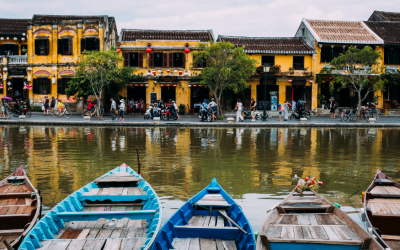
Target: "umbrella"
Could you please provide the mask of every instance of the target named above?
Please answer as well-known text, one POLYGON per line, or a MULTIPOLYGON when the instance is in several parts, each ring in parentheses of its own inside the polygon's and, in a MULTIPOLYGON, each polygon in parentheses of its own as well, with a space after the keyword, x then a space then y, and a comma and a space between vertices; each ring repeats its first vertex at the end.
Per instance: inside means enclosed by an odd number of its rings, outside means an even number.
POLYGON ((0 99, 8 100, 12 101, 13 99, 9 97, 3 97, 0 99))

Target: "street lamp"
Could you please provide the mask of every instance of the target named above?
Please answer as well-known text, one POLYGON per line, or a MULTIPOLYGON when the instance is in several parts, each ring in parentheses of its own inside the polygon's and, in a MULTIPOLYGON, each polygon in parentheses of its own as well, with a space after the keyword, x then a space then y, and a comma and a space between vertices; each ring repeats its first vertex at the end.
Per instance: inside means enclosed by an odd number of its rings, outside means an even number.
POLYGON ((270 65, 271 64, 267 63, 263 65, 263 70, 265 77, 264 95, 264 106, 263 104, 264 108, 263 117, 262 117, 264 122, 265 120, 266 122, 267 117, 266 108, 266 96, 267 92, 266 88, 267 82, 267 75, 270 69, 270 65))

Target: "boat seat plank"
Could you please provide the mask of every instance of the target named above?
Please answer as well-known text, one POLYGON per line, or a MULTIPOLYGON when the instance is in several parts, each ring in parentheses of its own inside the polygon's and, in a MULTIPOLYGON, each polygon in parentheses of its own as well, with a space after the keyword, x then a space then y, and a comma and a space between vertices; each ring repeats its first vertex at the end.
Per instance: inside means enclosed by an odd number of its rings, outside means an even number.
POLYGON ((282 227, 283 226, 270 226, 265 233, 265 234, 267 237, 268 238, 277 238, 281 237, 282 227))
POLYGON ((400 204, 400 199, 389 199, 377 198, 373 198, 375 199, 370 199, 369 198, 368 203, 387 203, 400 204))
POLYGON ((224 227, 225 226, 224 219, 222 216, 217 216, 217 220, 216 227, 224 227))
POLYGON ((146 237, 136 237, 138 238, 134 238, 136 239, 135 244, 132 250, 141 250, 141 248, 145 243, 147 239, 146 237))
POLYGON ((177 250, 185 250, 189 249, 189 246, 191 238, 174 238, 173 242, 172 243, 173 248, 177 250))
POLYGON ((193 216, 189 219, 188 224, 190 226, 194 226, 198 223, 196 222, 202 217, 199 215, 195 215, 197 216, 193 216))
POLYGON ((226 248, 224 246, 221 239, 215 239, 216 245, 218 250, 222 249, 223 250, 226 248))
POLYGON ((312 239, 311 230, 310 232, 309 226, 303 226, 301 227, 303 235, 303 239, 312 239))
POLYGON ((204 227, 208 227, 209 225, 210 219, 211 221, 211 216, 204 216, 205 220, 204 218, 204 222, 202 226, 204 227))
POLYGON ((100 230, 100 229, 95 228, 91 228, 89 233, 86 237, 87 239, 92 238, 96 238, 96 237, 98 234, 100 230))
POLYGON ((336 221, 335 221, 329 216, 332 214, 315 214, 315 216, 319 225, 335 225, 337 224, 336 221))
POLYGON ((236 250, 237 248, 234 240, 224 240, 222 241, 224 248, 225 246, 225 250, 236 250))
POLYGON ((375 179, 374 182, 378 184, 379 186, 381 182, 381 184, 387 184, 385 185, 390 184, 394 184, 394 182, 392 180, 388 179, 375 179))
POLYGON ((310 204, 321 205, 324 203, 321 200, 317 199, 290 199, 286 200, 282 203, 283 205, 286 204, 310 204))
POLYGON ((385 241, 388 246, 389 244, 390 249, 395 250, 400 250, 400 241, 396 241, 388 240, 386 241, 385 241))
POLYGON ((280 204, 280 208, 281 207, 285 210, 314 210, 327 209, 333 206, 331 205, 322 205, 314 203, 292 203, 294 204, 280 204), (297 206, 296 204, 297 204, 299 205, 297 206))
POLYGON ((201 227, 205 224, 207 217, 208 216, 200 216, 200 218, 195 222, 193 226, 200 227, 201 227))
POLYGON ((294 231, 293 226, 283 226, 282 229, 281 234, 281 238, 286 239, 294 239, 294 231))
POLYGON ((297 215, 292 215, 288 214, 290 215, 283 215, 281 220, 279 224, 284 224, 297 225, 298 223, 297 219, 297 215))
POLYGON ((400 195, 400 189, 396 187, 392 186, 382 186, 384 187, 386 191, 388 191, 389 194, 395 194, 400 195))
POLYGON ((310 231, 313 239, 321 239, 328 240, 329 238, 325 231, 323 227, 313 226, 309 226, 310 231))
POLYGON ((93 182, 97 184, 102 183, 129 183, 136 182, 136 183, 142 180, 142 178, 138 177, 131 176, 129 177, 124 177, 120 176, 120 177, 110 175, 94 180, 93 182))
POLYGON ((396 235, 383 235, 385 234, 381 235, 381 238, 385 240, 395 240, 400 241, 400 236, 396 235))
POLYGON ((214 239, 208 239, 200 238, 200 249, 205 250, 205 249, 210 250, 217 250, 216 245, 216 241, 215 243, 214 239))
POLYGON ((297 217, 297 224, 300 225, 309 225, 311 224, 309 216, 306 214, 298 214, 297 217))
POLYGON ((108 229, 102 228, 104 229, 100 229, 100 230, 96 237, 97 239, 110 238, 111 234, 113 230, 114 229, 110 229, 106 228, 108 229))
POLYGON ((227 207, 231 205, 228 202, 224 201, 220 201, 204 200, 200 200, 195 204, 202 206, 220 206, 227 207))
POLYGON ((121 238, 129 238, 134 238, 136 234, 134 230, 125 228, 121 229, 120 239, 121 238), (128 233, 130 232, 132 231, 133 233, 133 235, 131 234, 128 233), (128 236, 128 234, 129 234, 129 237, 128 236))
POLYGON ((121 238, 122 229, 114 229, 111 234, 110 238, 121 238))
POLYGON ((304 237, 302 227, 296 226, 292 228, 294 229, 294 238, 297 239, 303 239, 304 237))
POLYGON ((190 238, 189 248, 187 249, 194 250, 200 250, 200 239, 198 238, 190 238))
POLYGON ((76 239, 86 239, 89 233, 90 233, 90 229, 82 229, 81 233, 80 233, 76 239))
POLYGON ((329 238, 329 240, 340 240, 339 236, 336 233, 331 226, 325 226, 323 227, 325 231, 329 238))
POLYGON ((67 231, 66 229, 62 235, 61 235, 59 239, 75 239, 81 234, 82 230, 82 229, 77 230, 71 229, 67 229, 67 231))
POLYGON ((31 192, 26 192, 22 193, 0 193, 0 199, 4 199, 19 198, 30 198, 31 196, 31 192))
POLYGON ((84 246, 83 245, 83 250, 93 250, 102 249, 102 248, 104 245, 106 240, 104 239, 87 239, 84 246))
POLYGON ((137 241, 137 239, 133 237, 132 238, 128 238, 122 239, 120 247, 120 250, 132 250, 133 246, 135 246, 135 244, 137 241))
MULTIPOLYGON (((304 191, 302 194, 302 196, 315 196, 314 192, 310 191, 304 191)), ((293 196, 301 196, 300 193, 296 193, 298 192, 294 193, 293 192, 293 196)))
POLYGON ((375 186, 370 192, 370 193, 375 194, 388 194, 389 192, 382 186, 375 186))
POLYGON ((215 216, 211 216, 208 226, 211 227, 216 227, 217 217, 215 216))
POLYGON ((351 240, 351 238, 344 233, 339 227, 331 227, 336 234, 339 238, 341 240, 351 240))
POLYGON ((41 243, 41 245, 43 246, 40 248, 36 248, 39 250, 59 250, 66 250, 71 242, 71 240, 69 239, 67 240, 48 240, 39 242, 41 243), (49 241, 50 243, 50 244, 48 243, 49 241), (42 243, 46 243, 44 244, 42 244, 42 243))
POLYGON ((86 241, 86 239, 79 239, 77 240, 72 240, 69 245, 67 249, 65 250, 73 250, 82 249, 86 241))
POLYGON ((343 233, 347 235, 351 240, 363 241, 363 238, 362 238, 355 232, 347 226, 340 226, 339 229, 343 231, 343 233))
POLYGON ((97 195, 100 191, 101 193, 101 189, 99 188, 94 188, 90 190, 88 191, 90 192, 85 192, 85 194, 90 195, 97 195))
POLYGON ((103 249, 101 250, 119 250, 120 248, 121 243, 122 239, 107 239, 106 243, 105 244, 103 249))

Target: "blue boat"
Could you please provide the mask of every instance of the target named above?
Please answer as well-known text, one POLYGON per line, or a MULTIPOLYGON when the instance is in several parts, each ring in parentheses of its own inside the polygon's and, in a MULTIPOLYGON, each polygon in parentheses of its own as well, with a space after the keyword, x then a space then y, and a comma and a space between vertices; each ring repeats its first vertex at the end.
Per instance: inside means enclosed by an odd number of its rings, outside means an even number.
POLYGON ((383 249, 374 238, 371 234, 366 231, 336 206, 313 191, 304 191, 302 195, 294 191, 280 203, 272 208, 263 225, 258 236, 256 249, 259 250, 287 250, 291 249, 302 250, 317 250, 321 249, 328 250, 338 250, 383 249))
POLYGON ((234 249, 247 250, 251 250, 255 249, 255 241, 252 229, 240 206, 238 206, 232 198, 224 191, 215 178, 213 178, 212 182, 203 190, 197 194, 183 205, 165 224, 161 230, 154 243, 152 250, 182 249, 213 250, 230 250, 234 249))
POLYGON ((161 209, 159 200, 157 195, 150 185, 139 175, 125 164, 122 165, 107 173, 73 193, 62 201, 43 217, 23 240, 19 248, 24 250, 45 249, 63 250, 68 249, 133 249, 137 250, 150 248, 161 227, 161 209))

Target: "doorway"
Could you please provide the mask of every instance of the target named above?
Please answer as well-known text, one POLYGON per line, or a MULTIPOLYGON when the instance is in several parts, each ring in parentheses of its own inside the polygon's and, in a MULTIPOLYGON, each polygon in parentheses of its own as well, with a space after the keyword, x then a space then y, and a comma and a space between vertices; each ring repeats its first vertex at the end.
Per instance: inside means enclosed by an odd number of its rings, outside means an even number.
POLYGON ((209 88, 201 87, 193 87, 192 85, 191 90, 191 94, 190 107, 191 109, 194 108, 194 104, 201 104, 204 100, 205 99, 209 100, 209 88))
POLYGON ((164 103, 168 103, 170 99, 176 101, 176 91, 175 87, 171 86, 162 86, 161 89, 161 99, 162 99, 164 103))
MULTIPOLYGON (((277 85, 266 85, 266 100, 265 105, 266 103, 266 108, 267 110, 271 110, 271 96, 270 92, 277 92, 277 98, 278 96, 277 103, 279 103, 279 86, 277 85)), ((263 110, 264 108, 264 103, 263 105, 264 98, 264 94, 265 90, 264 87, 265 85, 257 85, 257 104, 258 110, 263 110)))
POLYGON ((15 78, 7 81, 11 83, 11 85, 8 85, 7 83, 7 97, 9 97, 13 99, 13 100, 20 99, 25 100, 24 91, 23 86, 24 88, 24 79, 22 78, 15 78))
POLYGON ((142 86, 137 86, 129 87, 128 85, 127 90, 127 97, 129 102, 132 98, 135 101, 139 101, 141 98, 146 104, 146 87, 142 86))

